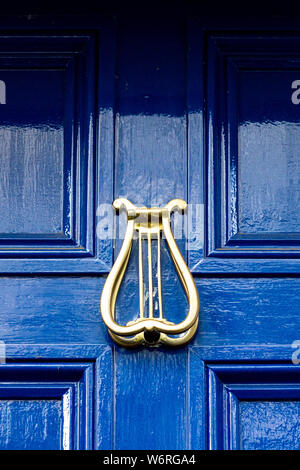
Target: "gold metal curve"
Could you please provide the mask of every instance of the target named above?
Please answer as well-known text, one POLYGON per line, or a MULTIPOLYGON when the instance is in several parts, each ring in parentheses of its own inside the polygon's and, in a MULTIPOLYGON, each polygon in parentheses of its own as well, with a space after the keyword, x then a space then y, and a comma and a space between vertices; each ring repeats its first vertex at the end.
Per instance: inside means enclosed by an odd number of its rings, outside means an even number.
POLYGON ((103 320, 107 327, 110 335, 118 344, 127 347, 134 347, 142 344, 154 346, 160 344, 165 344, 173 346, 179 346, 185 344, 194 336, 198 325, 199 303, 198 292, 191 274, 177 246, 170 227, 170 215, 176 209, 184 211, 187 205, 182 199, 175 199, 171 201, 163 208, 156 208, 137 207, 125 198, 119 198, 114 201, 113 205, 117 211, 124 207, 127 213, 127 226, 123 243, 118 256, 107 278, 101 295, 100 308, 103 320), (143 268, 141 251, 142 247, 142 237, 147 238, 148 245, 149 295, 149 307, 148 318, 144 317, 142 296, 144 291, 140 288, 140 314, 138 319, 129 323, 125 326, 119 325, 115 320, 115 305, 118 293, 130 256, 133 237, 135 229, 139 234, 139 284, 143 287, 143 268), (189 308, 186 318, 178 324, 174 324, 166 320, 163 316, 161 293, 160 250, 160 235, 163 231, 165 236, 171 256, 187 297, 189 308), (151 235, 157 236, 158 256, 158 272, 159 318, 154 318, 153 311, 152 267, 151 254, 151 235))

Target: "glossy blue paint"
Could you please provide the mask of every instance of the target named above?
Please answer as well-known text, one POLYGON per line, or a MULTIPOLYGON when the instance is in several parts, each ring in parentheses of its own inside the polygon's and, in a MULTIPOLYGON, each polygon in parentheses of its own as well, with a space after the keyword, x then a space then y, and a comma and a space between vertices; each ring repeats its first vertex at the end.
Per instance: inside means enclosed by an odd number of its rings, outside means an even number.
MULTIPOLYGON (((204 110, 206 122, 205 130, 206 180, 206 246, 204 256, 202 249, 198 252, 198 260, 193 252, 192 271, 197 273, 226 271, 226 262, 236 272, 297 272, 299 268, 298 256, 299 226, 295 210, 297 194, 297 153, 296 146, 298 127, 299 108, 292 101, 293 85, 299 73, 299 65, 297 51, 298 38, 280 32, 273 34, 266 32, 259 36, 252 32, 244 33, 233 32, 205 33, 203 47, 206 64, 203 70, 205 80, 202 92, 206 103, 204 110)), ((191 164, 192 172, 194 163, 192 159, 191 164)))
POLYGON ((33 362, 6 364, 1 367, 0 371, 1 379, 0 390, 1 412, 1 430, 0 449, 39 450, 48 449, 59 449, 63 450, 88 449, 92 448, 96 433, 93 427, 93 414, 98 411, 95 407, 93 390, 97 391, 97 385, 94 381, 95 367, 95 362, 66 363, 62 362, 54 363, 43 363, 35 361, 33 362))
POLYGON ((112 186, 106 183, 100 186, 102 180, 113 181, 111 172, 113 163, 111 138, 113 124, 111 114, 113 95, 109 88, 113 88, 112 59, 107 57, 113 48, 112 25, 107 31, 99 25, 98 31, 84 32, 34 33, 1 37, 0 58, 1 77, 6 86, 6 104, 1 106, 1 157, 2 161, 1 200, 0 268, 1 272, 85 272, 90 271, 107 272, 111 264, 112 252, 112 242, 96 238, 97 206, 112 200, 112 186), (104 51, 99 50, 94 38, 100 33, 104 51), (106 75, 99 79, 98 66, 106 70, 106 75), (101 52, 101 61, 97 59, 101 52))
MULTIPOLYGON (((94 14, 37 16, 15 15, 0 23, 0 80, 5 80, 7 105, 0 105, 0 129, 4 137, 0 144, 1 169, 0 290, 0 340, 6 343, 7 362, 0 365, 0 448, 143 449, 254 449, 299 447, 299 365, 292 365, 293 342, 299 339, 299 291, 298 142, 300 107, 292 102, 292 82, 300 78, 298 21, 294 18, 243 18, 207 16, 182 4, 170 9, 156 6, 145 16, 136 8, 105 7, 94 14), (195 276, 201 302, 199 331, 190 345, 177 351, 161 348, 127 351, 113 344, 99 315, 100 292, 121 242, 96 237, 96 227, 103 214, 96 213, 99 203, 111 203, 117 196, 125 196, 137 204, 163 204, 177 196, 201 206, 198 246, 186 252, 186 239, 177 241, 195 276)), ((163 304, 169 318, 177 322, 185 316, 187 304, 169 255, 163 243, 163 304)), ((137 317, 137 248, 135 244, 117 303, 118 320, 125 323, 137 317)))
MULTIPOLYGON (((55 237, 61 239, 69 238, 70 230, 69 220, 67 216, 70 212, 70 204, 66 196, 65 207, 62 214, 56 209, 64 207, 64 189, 68 182, 63 180, 70 174, 70 165, 68 161, 64 162, 64 134, 63 130, 64 112, 64 91, 65 73, 59 69, 42 69, 32 70, 33 64, 30 69, 13 70, 1 69, 1 79, 6 83, 6 104, 0 108, 1 116, 1 167, 5 178, 1 186, 1 228, 3 243, 7 239, 39 237, 51 239, 55 237), (35 214, 30 211, 31 207, 37 207, 35 214)), ((17 59, 15 67, 20 66, 17 59)), ((2 67, 9 66, 2 63, 2 67)), ((49 62, 46 67, 51 67, 49 62)))
POLYGON ((115 390, 116 404, 115 417, 116 421, 115 444, 116 449, 167 449, 174 450, 188 448, 187 420, 188 404, 188 384, 186 380, 187 350, 177 351, 146 350, 136 352, 118 351, 115 356, 116 364, 115 390), (124 432, 125 428, 129 432, 124 432))
POLYGON ((214 449, 248 450, 255 449, 295 449, 299 448, 298 433, 299 380, 299 367, 289 364, 279 365, 243 364, 235 365, 217 365, 209 364, 207 368, 208 377, 209 403, 208 419, 210 423, 209 448, 214 449))

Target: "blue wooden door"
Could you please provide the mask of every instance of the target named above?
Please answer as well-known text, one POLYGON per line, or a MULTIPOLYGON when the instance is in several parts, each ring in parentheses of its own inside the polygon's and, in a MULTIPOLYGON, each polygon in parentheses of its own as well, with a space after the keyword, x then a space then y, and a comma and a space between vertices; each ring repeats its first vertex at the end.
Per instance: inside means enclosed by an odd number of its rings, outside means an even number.
MULTIPOLYGON (((0 31, 0 296, 0 449, 287 449, 300 447, 299 273, 300 221, 299 209, 300 159, 300 29, 295 19, 218 17, 182 6, 171 10, 158 5, 145 15, 136 9, 99 9, 95 14, 67 15, 13 15, 1 20, 0 31), (136 204, 163 205, 175 197, 187 200, 189 205, 182 229, 179 216, 176 237, 198 287, 200 302, 200 320, 197 333, 190 345, 174 350, 162 347, 127 350, 113 344, 100 317, 99 302, 102 288, 122 241, 110 208, 115 197, 124 196, 136 204)), ((177 322, 186 316, 187 302, 166 246, 162 241, 163 300, 166 317, 177 322)), ((135 241, 131 257, 117 301, 117 318, 124 324, 138 314, 138 248, 135 241)))

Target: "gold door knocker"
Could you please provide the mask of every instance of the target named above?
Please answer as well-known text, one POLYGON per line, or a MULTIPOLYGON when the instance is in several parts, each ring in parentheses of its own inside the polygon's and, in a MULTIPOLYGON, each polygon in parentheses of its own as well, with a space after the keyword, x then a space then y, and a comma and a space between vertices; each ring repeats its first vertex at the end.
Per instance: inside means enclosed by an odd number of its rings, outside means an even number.
POLYGON ((127 213, 127 226, 123 243, 118 256, 107 278, 102 292, 100 306, 102 317, 110 335, 119 345, 130 347, 141 345, 157 345, 161 343, 174 346, 179 346, 188 342, 195 334, 198 324, 199 302, 198 292, 191 274, 178 248, 172 233, 170 223, 171 213, 176 209, 184 211, 187 205, 182 199, 175 199, 171 201, 163 208, 153 207, 155 208, 137 207, 125 198, 119 198, 114 201, 113 205, 116 210, 125 209, 127 213), (187 297, 189 308, 187 316, 182 322, 175 324, 165 319, 163 315, 162 296, 160 242, 163 231, 167 242, 171 256, 187 297), (115 322, 115 306, 118 293, 129 259, 135 230, 138 232, 139 262, 139 317, 134 321, 129 321, 125 327, 115 322), (159 316, 154 318, 153 309, 153 297, 151 239, 157 239, 157 279, 159 316), (149 297, 148 304, 148 318, 144 314, 143 258, 142 253, 142 239, 147 239, 149 297))

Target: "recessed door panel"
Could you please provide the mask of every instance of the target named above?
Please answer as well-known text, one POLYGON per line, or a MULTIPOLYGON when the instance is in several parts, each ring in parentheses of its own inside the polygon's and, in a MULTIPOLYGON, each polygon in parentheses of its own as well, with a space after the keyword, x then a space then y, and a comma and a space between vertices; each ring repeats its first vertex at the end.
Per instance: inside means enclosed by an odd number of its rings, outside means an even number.
POLYGON ((0 189, 1 238, 57 238, 66 239, 71 237, 70 216, 71 202, 64 173, 71 179, 70 153, 65 126, 65 105, 67 97, 67 80, 66 71, 62 69, 35 69, 31 66, 26 69, 9 70, 0 68, 0 76, 5 85, 5 102, 0 107, 0 149, 2 182, 0 189))
POLYGON ((1 364, 0 375, 0 446, 2 450, 8 449, 17 450, 66 450, 91 448, 94 434, 91 422, 94 406, 91 400, 94 385, 93 381, 94 367, 93 363, 67 363, 62 362, 50 363, 40 363, 36 361, 25 363, 1 364))
MULTIPOLYGON (((206 102, 205 148, 207 189, 206 194, 206 234, 205 253, 198 250, 198 265, 194 266, 194 272, 254 272, 258 270, 266 272, 296 272, 299 268, 298 264, 300 241, 300 219, 298 213, 300 171, 298 145, 300 134, 299 88, 300 60, 298 49, 300 42, 299 36, 287 32, 274 34, 266 32, 260 35, 251 31, 243 33, 227 32, 206 33, 204 47, 206 57, 204 95, 206 102)), ((194 252, 191 259, 196 260, 194 252)))
POLYGON ((0 400, 0 422, 1 426, 0 441, 0 449, 21 450, 55 450, 62 449, 61 443, 63 411, 61 401, 55 400, 0 400))
POLYGON ((284 450, 299 449, 300 445, 299 425, 300 421, 300 401, 261 401, 249 402, 245 401, 239 403, 239 409, 240 449, 245 450, 255 450, 259 449, 270 450, 284 450))
POLYGON ((31 272, 84 271, 107 271, 111 255, 111 240, 96 236, 98 212, 100 206, 113 198, 110 192, 111 170, 113 161, 109 148, 111 119, 108 102, 111 98, 107 81, 114 87, 108 76, 111 72, 109 64, 110 59, 103 55, 103 68, 106 72, 100 80, 98 73, 98 50, 95 46, 96 31, 84 32, 39 33, 32 31, 22 34, 0 35, 0 159, 1 163, 0 194, 0 270, 9 272, 24 271, 23 258, 27 259, 28 268, 31 272), (101 134, 101 143, 95 133, 100 113, 105 130, 101 134), (106 175, 98 185, 101 171, 106 175))
POLYGON ((246 238, 247 234, 258 237, 287 239, 292 234, 296 235, 300 230, 300 220, 298 208, 300 200, 299 184, 300 180, 300 163, 298 145, 300 138, 300 108, 296 98, 297 80, 300 76, 300 68, 294 70, 272 69, 269 65, 270 69, 244 70, 239 73, 237 97, 238 109, 238 208, 237 212, 238 224, 238 236, 246 238))

